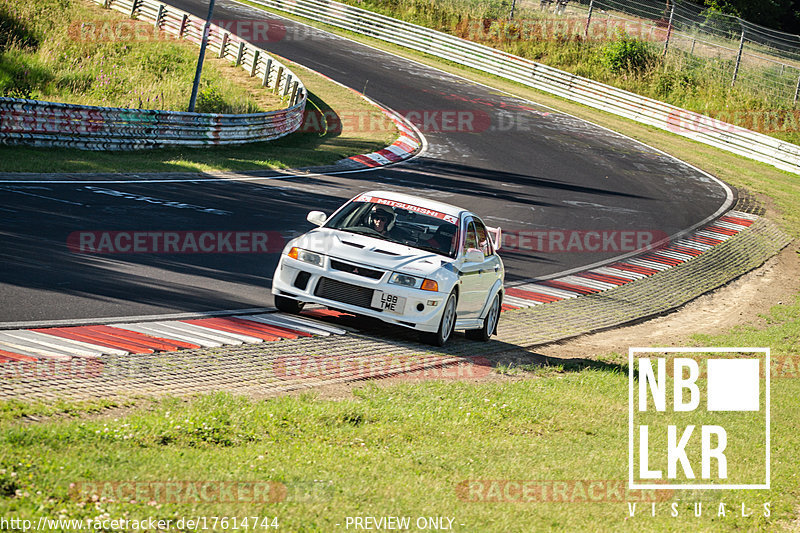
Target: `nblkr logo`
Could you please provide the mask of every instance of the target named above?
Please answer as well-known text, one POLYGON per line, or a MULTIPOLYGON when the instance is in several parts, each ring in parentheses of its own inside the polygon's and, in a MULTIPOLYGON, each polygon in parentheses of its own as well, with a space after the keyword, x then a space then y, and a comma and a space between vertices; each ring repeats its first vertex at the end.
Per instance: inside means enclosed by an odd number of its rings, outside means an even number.
POLYGON ((630 348, 629 354, 629 485, 631 489, 770 489, 770 442, 769 385, 770 353, 768 348, 630 348))

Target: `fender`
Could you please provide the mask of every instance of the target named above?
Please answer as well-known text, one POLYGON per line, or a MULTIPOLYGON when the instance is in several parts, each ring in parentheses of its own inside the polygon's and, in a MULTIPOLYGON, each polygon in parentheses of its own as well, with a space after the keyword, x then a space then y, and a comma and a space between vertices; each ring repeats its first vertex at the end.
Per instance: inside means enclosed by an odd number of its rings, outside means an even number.
POLYGON ((501 280, 496 280, 489 292, 489 297, 486 301, 479 315, 481 321, 485 318, 488 313, 489 306, 495 296, 499 294, 500 296, 500 303, 502 307, 502 305, 504 290, 501 280))

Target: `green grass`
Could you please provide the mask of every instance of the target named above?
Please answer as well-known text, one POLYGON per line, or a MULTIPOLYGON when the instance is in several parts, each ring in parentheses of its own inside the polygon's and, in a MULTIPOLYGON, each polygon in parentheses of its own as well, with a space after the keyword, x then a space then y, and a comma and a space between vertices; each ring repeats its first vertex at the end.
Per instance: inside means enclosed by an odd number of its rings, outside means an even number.
POLYGON ((762 316, 766 323, 766 327, 741 326, 727 332, 716 335, 697 335, 693 338, 700 344, 710 346, 769 346, 777 357, 800 357, 800 295, 786 295, 786 301, 782 302, 771 309, 769 313, 762 316))
MULTIPOLYGON (((90 413, 100 413, 107 409, 120 407, 120 403, 116 401, 102 400, 82 402, 69 402, 60 400, 52 403, 38 402, 27 402, 20 400, 12 400, 0 402, 0 424, 25 419, 37 419, 58 416, 80 416, 90 413)), ((125 405, 132 405, 132 402, 126 402, 125 405)))
POLYGON ((253 143, 238 147, 220 147, 160 149, 135 152, 90 152, 70 149, 14 147, 0 146, 0 172, 119 172, 121 168, 131 172, 172 172, 237 171, 311 167, 332 164, 341 159, 354 155, 379 150, 392 143, 398 137, 395 127, 378 109, 365 101, 357 94, 297 65, 292 65, 292 69, 302 78, 309 92, 308 110, 319 109, 326 113, 334 113, 344 116, 366 117, 377 127, 361 128, 353 121, 344 121, 341 130, 297 132, 271 142, 253 143))
MULTIPOLYGON (((773 385, 773 490, 769 492, 678 493, 683 516, 666 521, 670 500, 658 504, 662 519, 646 514, 626 521, 627 501, 637 501, 638 495, 612 502, 569 502, 474 501, 457 487, 468 481, 486 480, 578 481, 627 479, 627 378, 624 367, 617 371, 587 369, 513 382, 486 384, 432 382, 384 387, 369 386, 356 391, 353 400, 327 401, 306 395, 259 401, 223 394, 204 396, 185 401, 170 399, 118 418, 59 420, 27 425, 4 422, 0 442, 0 487, 7 497, 0 502, 2 516, 89 518, 106 512, 111 516, 178 518, 182 516, 278 516, 282 529, 290 531, 331 531, 349 515, 450 516, 461 531, 622 530, 752 530, 770 528, 789 516, 799 494, 793 468, 800 442, 792 423, 800 417, 799 380, 784 380, 773 385), (285 484, 288 497, 280 503, 254 504, 120 502, 109 489, 88 489, 89 493, 70 493, 71 483, 169 480, 275 482, 285 484), (695 499, 715 509, 722 500, 738 511, 740 500, 752 508, 771 501, 772 517, 716 519, 716 512, 696 520, 688 511, 695 499), (91 491, 104 501, 93 503, 91 491)), ((757 454, 757 439, 739 445, 757 454)), ((747 465, 730 463, 731 471, 747 465)))
MULTIPOLYGON (((0 40, 0 95, 77 104, 186 111, 196 67, 198 48, 192 44, 171 39, 147 40, 115 40, 95 38, 93 33, 86 32, 90 37, 82 37, 81 24, 112 28, 134 24, 122 14, 104 9, 85 0, 9 0, 0 7, 0 22, 4 35, 0 40)), ((196 108, 198 112, 251 113, 281 108, 280 99, 262 89, 259 82, 244 75, 233 78, 234 67, 231 63, 208 56, 196 108)))

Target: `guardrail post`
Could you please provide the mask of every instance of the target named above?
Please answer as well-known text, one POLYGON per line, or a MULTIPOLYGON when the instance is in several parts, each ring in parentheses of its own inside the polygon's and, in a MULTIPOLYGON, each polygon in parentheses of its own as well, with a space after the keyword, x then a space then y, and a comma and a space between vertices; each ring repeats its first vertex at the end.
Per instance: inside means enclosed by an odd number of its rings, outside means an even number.
POLYGON ((220 58, 224 58, 227 44, 229 36, 229 32, 224 32, 223 34, 221 43, 218 57, 220 58))
POLYGON ((588 34, 592 15, 593 11, 593 4, 594 0, 590 0, 585 28, 584 37, 585 40, 588 39, 588 34))
POLYGON ((694 53, 695 46, 696 42, 696 38, 693 38, 692 40, 692 44, 690 52, 690 55, 693 55, 694 53))
POLYGON ((254 77, 256 72, 259 57, 259 53, 260 51, 256 49, 253 54, 253 62, 251 67, 250 76, 250 77, 254 77))
POLYGON ((185 30, 188 19, 188 15, 183 13, 178 36, 180 38, 184 37, 183 36, 183 34, 185 30))
POLYGON ((275 82, 275 86, 273 89, 273 94, 277 94, 280 84, 284 68, 281 65, 278 69, 275 82))
POLYGON ((262 83, 263 88, 264 87, 268 87, 269 81, 269 77, 272 66, 272 59, 268 57, 265 67, 264 75, 262 83))
POLYGON ((665 41, 663 55, 666 56, 669 42, 672 30, 673 19, 674 15, 675 4, 675 0, 672 0, 671 5, 670 17, 669 18, 666 39, 665 41))
POLYGON ((292 81, 292 76, 291 74, 287 74, 287 76, 285 84, 283 93, 282 98, 285 98, 289 93, 290 89, 290 85, 292 81))
POLYGON ((159 6, 157 14, 154 22, 154 26, 155 28, 159 28, 160 27, 160 23, 164 13, 165 5, 163 4, 159 4, 159 6))
POLYGON ((742 31, 737 57, 734 69, 732 81, 731 86, 733 87, 737 79, 739 69, 742 55, 743 51, 743 47, 745 36, 745 30, 743 29, 742 31))
POLYGON ((794 95, 793 104, 797 104, 798 97, 800 94, 800 76, 798 76, 798 81, 796 87, 796 89, 794 95))
POLYGON ((135 13, 138 6, 138 0, 132 0, 132 6, 129 14, 129 18, 134 19, 135 17, 135 13))
POLYGON ((298 85, 299 85, 297 81, 292 82, 292 90, 291 95, 289 99, 289 107, 295 105, 298 91, 298 85))
POLYGON ((103 3, 103 7, 107 9, 109 9, 111 0, 104 0, 103 3))
POLYGON ((238 66, 241 64, 244 52, 244 49, 245 45, 244 41, 240 41, 236 60, 235 65, 238 66))
POLYGON ((512 3, 510 13, 509 20, 513 20, 515 12, 515 8, 516 0, 512 0, 512 3))

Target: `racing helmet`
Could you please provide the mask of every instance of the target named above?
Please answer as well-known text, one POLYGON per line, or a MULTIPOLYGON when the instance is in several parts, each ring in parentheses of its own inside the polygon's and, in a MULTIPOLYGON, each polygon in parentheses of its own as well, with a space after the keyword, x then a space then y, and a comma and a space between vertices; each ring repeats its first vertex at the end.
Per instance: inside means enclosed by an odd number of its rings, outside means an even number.
POLYGON ((377 204, 370 209, 369 220, 370 224, 373 224, 376 218, 383 218, 386 222, 386 231, 390 231, 394 226, 396 218, 396 212, 390 207, 385 205, 377 204))
POLYGON ((450 223, 444 223, 439 226, 433 235, 433 239, 440 249, 448 255, 452 253, 455 243, 455 239, 457 231, 457 225, 450 223))

